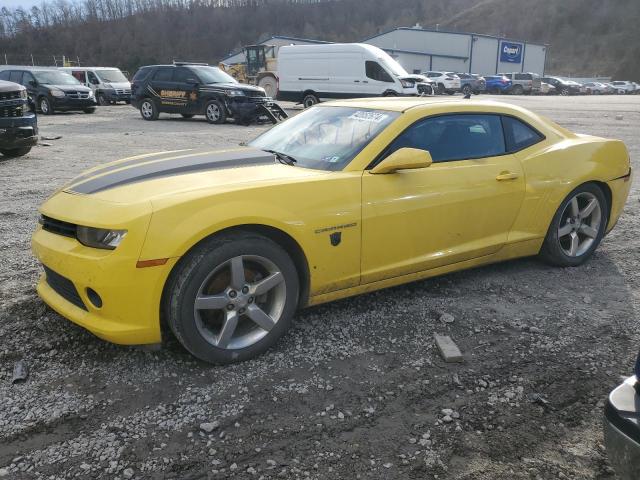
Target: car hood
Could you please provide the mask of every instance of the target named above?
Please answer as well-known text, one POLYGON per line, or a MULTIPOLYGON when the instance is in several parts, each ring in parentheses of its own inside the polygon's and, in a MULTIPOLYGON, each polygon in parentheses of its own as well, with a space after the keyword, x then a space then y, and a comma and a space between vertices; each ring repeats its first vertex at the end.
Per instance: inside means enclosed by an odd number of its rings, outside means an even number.
POLYGON ((230 83, 218 83, 204 84, 208 87, 219 88, 233 90, 241 90, 245 92, 259 92, 264 94, 264 89, 261 87, 238 83, 234 83, 228 82, 230 83))
POLYGON ((105 82, 112 86, 115 89, 129 89, 132 87, 131 86, 130 82, 105 82))
POLYGON ((42 84, 46 87, 59 89, 65 92, 74 92, 78 91, 83 92, 87 92, 91 91, 91 89, 82 85, 64 85, 46 84, 42 84))
POLYGON ((75 178, 62 189, 66 193, 91 196, 101 200, 118 203, 129 203, 144 202, 164 197, 202 191, 202 195, 240 189, 249 189, 255 186, 290 182, 307 177, 327 174, 327 172, 280 164, 273 154, 249 147, 238 147, 229 149, 207 150, 183 150, 143 155, 125 159, 103 165, 90 170, 75 178))

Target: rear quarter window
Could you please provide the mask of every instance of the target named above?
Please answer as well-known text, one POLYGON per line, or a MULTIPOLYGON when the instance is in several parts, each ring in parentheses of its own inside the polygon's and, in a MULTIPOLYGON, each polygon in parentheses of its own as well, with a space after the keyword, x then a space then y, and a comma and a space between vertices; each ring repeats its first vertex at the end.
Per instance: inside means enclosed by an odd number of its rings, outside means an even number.
POLYGON ((137 71, 132 80, 135 81, 141 81, 146 79, 149 75, 152 69, 149 67, 142 67, 137 71))
POLYGON ((510 153, 514 153, 534 145, 542 141, 546 137, 529 125, 522 121, 513 117, 504 116, 502 119, 504 129, 507 151, 510 153))

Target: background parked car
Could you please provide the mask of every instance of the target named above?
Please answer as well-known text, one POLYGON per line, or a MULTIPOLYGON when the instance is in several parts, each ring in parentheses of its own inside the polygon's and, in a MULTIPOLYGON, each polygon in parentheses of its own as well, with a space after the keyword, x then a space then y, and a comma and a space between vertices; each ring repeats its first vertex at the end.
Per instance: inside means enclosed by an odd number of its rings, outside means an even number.
POLYGON ((556 88, 557 93, 564 96, 572 95, 576 95, 581 93, 581 86, 575 82, 568 81, 558 77, 543 77, 542 80, 543 82, 548 83, 556 88))
POLYGON ((128 79, 118 68, 96 67, 65 67, 60 69, 65 71, 73 76, 84 85, 92 89, 97 101, 101 105, 109 105, 121 101, 126 103, 130 103, 131 93, 131 85, 128 79))
POLYGON ((66 111, 79 110, 88 113, 94 113, 96 108, 96 102, 93 90, 83 85, 71 75, 54 68, 14 66, 0 72, 0 80, 8 80, 25 86, 29 95, 43 114, 48 115, 52 114, 56 111, 66 111))
POLYGON ((512 82, 511 93, 516 95, 529 94, 535 94, 540 92, 541 80, 539 75, 532 73, 519 73, 516 72, 512 73, 498 74, 505 76, 512 82))
POLYGON ((618 476, 622 480, 637 480, 640 469, 640 354, 635 364, 635 374, 611 392, 605 407, 605 443, 608 457, 618 476))
POLYGON ((540 94, 545 95, 552 95, 557 93, 555 87, 545 82, 541 82, 540 93, 540 94))
POLYGON ((605 84, 598 82, 588 82, 582 85, 586 88, 586 94, 600 95, 609 93, 609 89, 605 84))
POLYGON ((512 84, 511 80, 506 77, 501 75, 495 76, 485 76, 486 88, 486 92, 494 94, 500 94, 507 93, 511 90, 512 84))
POLYGON ((421 74, 432 80, 437 84, 438 93, 442 94, 446 93, 451 95, 461 90, 461 79, 454 73, 450 72, 428 71, 421 74))
POLYGON ((615 89, 617 94, 631 94, 635 92, 635 87, 632 82, 628 81, 614 81, 613 80, 612 85, 615 89))
POLYGON ((478 94, 486 90, 486 83, 485 79, 481 76, 476 74, 462 73, 455 73, 460 78, 461 88, 462 93, 467 94, 471 93, 478 94))

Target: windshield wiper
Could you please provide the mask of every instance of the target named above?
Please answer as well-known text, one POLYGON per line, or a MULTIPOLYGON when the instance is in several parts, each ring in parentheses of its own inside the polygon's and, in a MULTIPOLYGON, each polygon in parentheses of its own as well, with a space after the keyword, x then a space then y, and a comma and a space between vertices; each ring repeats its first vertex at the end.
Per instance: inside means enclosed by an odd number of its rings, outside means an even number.
POLYGON ((274 154, 279 162, 288 165, 293 166, 297 161, 295 158, 287 154, 273 150, 265 149, 264 151, 274 154))

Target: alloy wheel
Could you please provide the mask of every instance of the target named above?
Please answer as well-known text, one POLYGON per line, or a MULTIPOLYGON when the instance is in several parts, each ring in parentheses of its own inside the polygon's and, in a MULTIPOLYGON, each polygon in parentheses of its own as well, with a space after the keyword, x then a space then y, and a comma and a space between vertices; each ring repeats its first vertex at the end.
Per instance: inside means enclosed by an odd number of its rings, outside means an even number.
POLYGON ((558 239, 559 245, 564 254, 570 257, 578 257, 586 253, 597 239, 600 230, 602 219, 602 209, 598 198, 590 192, 582 192, 575 195, 566 206, 561 216, 558 231, 558 239))
POLYGON ((148 101, 144 101, 141 106, 141 110, 142 114, 145 118, 151 118, 153 114, 153 105, 148 101))
POLYGON ((49 110, 49 105, 46 99, 42 99, 40 103, 40 109, 43 114, 47 114, 49 110))
POLYGON ((273 328, 282 316, 286 301, 286 287, 284 275, 273 262, 264 257, 256 255, 243 255, 232 258, 214 269, 201 284, 194 302, 194 313, 197 329, 205 340, 213 346, 223 349, 239 349, 251 346, 266 336, 273 328))
POLYGON ((221 115, 219 106, 214 103, 212 103, 207 106, 206 113, 207 117, 210 121, 215 122, 219 120, 221 115))

